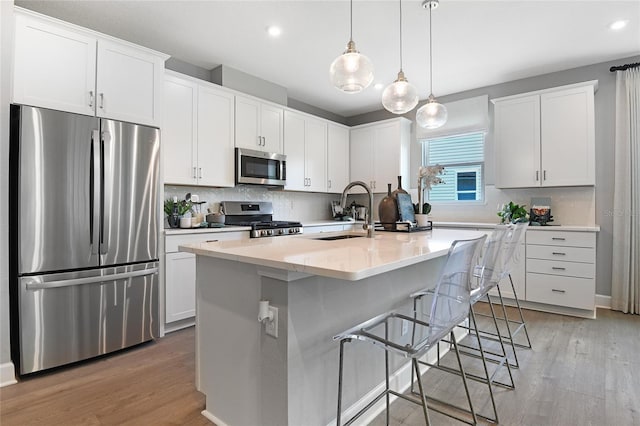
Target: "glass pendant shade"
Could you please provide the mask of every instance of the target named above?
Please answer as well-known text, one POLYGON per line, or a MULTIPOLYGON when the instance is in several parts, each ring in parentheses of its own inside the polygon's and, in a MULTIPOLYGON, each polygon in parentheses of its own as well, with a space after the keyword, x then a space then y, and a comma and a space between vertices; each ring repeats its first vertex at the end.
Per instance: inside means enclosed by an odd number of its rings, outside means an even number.
POLYGON ((395 114, 404 114, 412 110, 417 105, 419 100, 418 93, 415 87, 407 81, 402 71, 400 71, 395 82, 387 86, 383 92, 382 99, 382 103, 385 109, 395 114))
POLYGON ((426 104, 425 104, 417 110, 416 116, 416 120, 419 126, 428 129, 435 129, 440 127, 446 123, 448 116, 447 110, 445 106, 437 102, 437 101, 431 93, 428 99, 426 104))
POLYGON ((369 86, 374 78, 374 69, 372 64, 368 57, 358 52, 355 47, 355 43, 351 39, 347 46, 347 50, 333 61, 330 67, 330 79, 333 85, 340 90, 346 93, 356 93, 360 92, 369 86))

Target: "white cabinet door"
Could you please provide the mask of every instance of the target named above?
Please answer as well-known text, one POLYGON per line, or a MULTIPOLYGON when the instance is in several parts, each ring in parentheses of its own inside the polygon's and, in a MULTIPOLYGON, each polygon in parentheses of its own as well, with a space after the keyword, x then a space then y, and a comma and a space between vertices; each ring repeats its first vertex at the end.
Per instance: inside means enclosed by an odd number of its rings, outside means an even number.
MULTIPOLYGON (((373 192, 387 192, 387 184, 392 184, 392 188, 396 187, 399 175, 401 175, 399 166, 400 162, 401 148, 399 139, 400 135, 399 130, 399 122, 395 122, 376 127, 375 141, 373 147, 373 192)), ((409 182, 404 182, 404 189, 407 189, 409 182)))
POLYGON ((283 123, 284 109, 273 105, 265 104, 257 100, 240 96, 236 96, 235 105, 235 146, 238 147, 268 152, 283 153, 283 123))
POLYGON ((166 277, 165 282, 165 322, 168 323, 196 316, 195 314, 196 255, 189 253, 168 253, 166 256, 165 273, 166 277))
POLYGON ((259 132, 260 126, 260 102, 240 96, 235 96, 235 145, 236 147, 260 150, 262 142, 259 132))
POLYGON ((229 187, 234 187, 234 95, 218 90, 213 87, 201 85, 198 89, 197 124, 197 151, 198 185, 229 187))
POLYGON ((96 63, 96 38, 89 35, 75 32, 60 26, 38 20, 20 13, 15 14, 15 44, 13 102, 94 116, 96 63))
POLYGON ((100 39, 98 43, 97 76, 97 116, 135 123, 159 126, 160 122, 162 81, 164 69, 164 63, 161 58, 130 46, 100 39))
POLYGON ((305 174, 307 178, 307 190, 314 192, 326 192, 327 188, 326 172, 327 126, 326 122, 319 120, 307 117, 305 125, 305 174))
POLYGON ((595 149, 594 122, 594 95, 592 87, 588 86, 550 93, 541 95, 541 107, 542 173, 542 186, 552 186, 595 185, 595 149))
POLYGON ((197 84, 188 80, 182 79, 167 75, 164 84, 164 117, 162 129, 162 145, 164 172, 164 183, 171 184, 192 185, 197 183, 196 167, 198 154, 197 149, 195 120, 197 104, 197 84))
POLYGON ((495 136, 496 187, 502 188, 534 187, 540 185, 540 99, 538 95, 496 102, 494 110, 495 122, 494 132, 495 136))
POLYGON ((277 153, 283 153, 283 118, 284 112, 283 108, 265 104, 261 104, 260 115, 260 135, 263 139, 261 150, 266 152, 277 153))
MULTIPOLYGON (((350 181, 361 181, 372 187, 373 175, 372 167, 373 163, 373 143, 375 135, 375 130, 368 126, 367 128, 355 129, 351 131, 350 146, 350 181)), ((358 190, 357 187, 353 191, 365 192, 362 190, 358 190)))
POLYGON ((284 152, 287 157, 287 176, 285 190, 293 190, 302 191, 306 189, 305 160, 305 121, 304 116, 287 110, 284 115, 284 121, 285 125, 284 130, 285 141, 284 148, 284 152))
POLYGON ((327 150, 327 188, 329 193, 340 193, 346 186, 349 182, 349 129, 344 127, 328 123, 327 150))

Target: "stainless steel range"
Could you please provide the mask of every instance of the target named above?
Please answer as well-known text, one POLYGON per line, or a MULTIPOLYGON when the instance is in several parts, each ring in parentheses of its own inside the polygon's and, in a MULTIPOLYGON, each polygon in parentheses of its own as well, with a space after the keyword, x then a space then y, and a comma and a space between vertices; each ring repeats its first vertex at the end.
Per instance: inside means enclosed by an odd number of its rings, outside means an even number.
POLYGON ((292 221, 274 221, 272 217, 273 215, 273 207, 271 202, 250 202, 224 201, 221 203, 225 214, 225 225, 247 226, 251 226, 250 237, 254 238, 303 234, 303 227, 300 222, 292 221))

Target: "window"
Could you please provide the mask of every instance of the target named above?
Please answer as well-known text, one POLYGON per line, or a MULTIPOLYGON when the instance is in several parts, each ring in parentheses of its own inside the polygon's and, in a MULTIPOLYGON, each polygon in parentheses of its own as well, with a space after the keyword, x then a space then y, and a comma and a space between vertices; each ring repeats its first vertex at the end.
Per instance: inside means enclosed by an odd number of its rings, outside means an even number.
POLYGON ((426 139, 421 140, 423 147, 423 165, 432 165, 439 164, 445 166, 445 172, 441 177, 445 183, 434 186, 425 196, 426 200, 430 202, 471 202, 484 200, 484 132, 474 132, 426 139))

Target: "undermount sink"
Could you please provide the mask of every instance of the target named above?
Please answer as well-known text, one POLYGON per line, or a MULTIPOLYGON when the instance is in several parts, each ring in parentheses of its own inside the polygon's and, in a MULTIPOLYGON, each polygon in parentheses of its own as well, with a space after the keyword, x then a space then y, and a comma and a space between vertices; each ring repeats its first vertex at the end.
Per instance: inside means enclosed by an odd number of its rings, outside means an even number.
POLYGON ((356 238, 364 237, 361 235, 345 234, 347 235, 339 235, 323 237, 315 238, 313 239, 318 240, 331 241, 338 240, 356 238))

